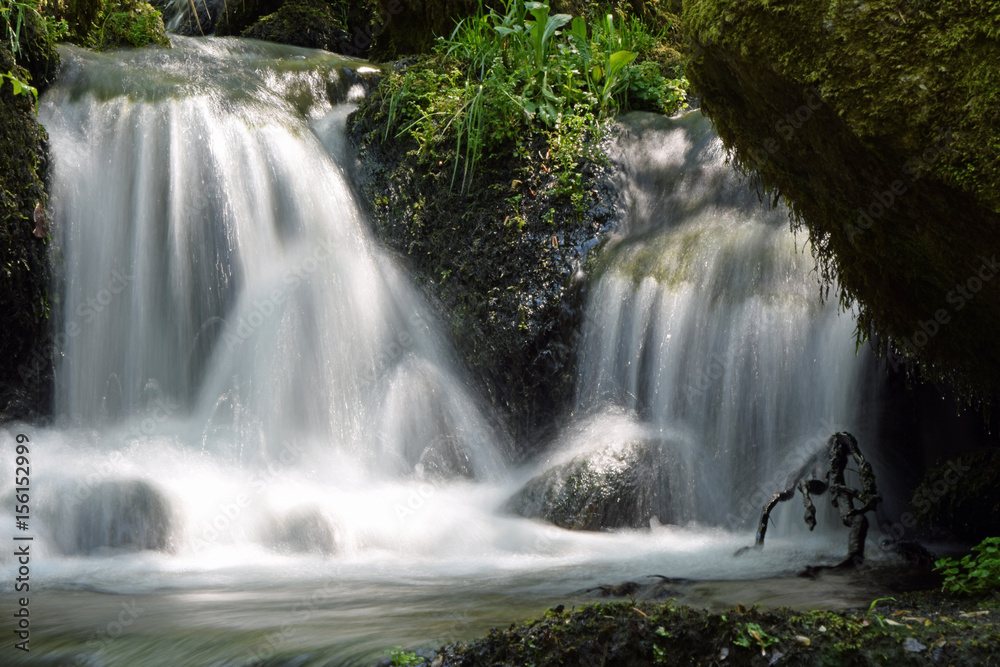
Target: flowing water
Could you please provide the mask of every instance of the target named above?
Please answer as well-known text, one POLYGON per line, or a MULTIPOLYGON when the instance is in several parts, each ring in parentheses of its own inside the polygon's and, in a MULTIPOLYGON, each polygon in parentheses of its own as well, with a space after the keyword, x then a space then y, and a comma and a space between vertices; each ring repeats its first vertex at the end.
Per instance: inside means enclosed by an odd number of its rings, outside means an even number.
MULTIPOLYGON (((98 54, 67 48, 60 81, 44 96, 39 118, 50 134, 53 166, 56 380, 56 418, 50 428, 11 424, 0 430, 3 461, 13 461, 18 432, 30 437, 33 658, 63 665, 248 664, 272 654, 305 664, 364 664, 395 644, 434 646, 536 613, 548 605, 580 601, 586 588, 659 574, 693 580, 678 595, 708 606, 739 601, 816 606, 859 604, 871 592, 863 580, 791 585, 783 577, 810 563, 836 560, 847 542, 826 512, 815 535, 792 522, 801 510, 778 511, 766 551, 735 559, 732 551, 750 541, 759 506, 839 428, 848 428, 865 444, 875 428, 867 357, 855 355, 852 317, 821 301, 808 250, 788 232, 784 211, 767 212, 727 166, 708 122, 696 114, 677 119, 632 116, 617 147, 626 215, 594 264, 575 419, 539 460, 524 468, 509 467, 507 435, 475 391, 408 277, 375 242, 351 192, 352 155, 344 137, 346 117, 364 91, 365 65, 319 52, 241 40, 174 38, 174 48, 98 54), (523 482, 555 463, 623 439, 663 438, 672 447, 682 490, 674 513, 644 530, 578 534, 505 514, 501 508, 523 482)), ((13 479, 4 466, 0 519, 13 525, 13 479)), ((6 549, 0 557, 7 606, 17 565, 6 549)))

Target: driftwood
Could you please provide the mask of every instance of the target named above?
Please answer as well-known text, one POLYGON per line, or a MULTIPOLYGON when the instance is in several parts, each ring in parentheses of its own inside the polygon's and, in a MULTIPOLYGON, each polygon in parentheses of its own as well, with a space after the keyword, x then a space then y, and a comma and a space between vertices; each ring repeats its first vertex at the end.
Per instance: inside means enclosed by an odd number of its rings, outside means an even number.
POLYGON ((860 564, 864 559, 865 541, 870 524, 865 514, 875 509, 881 499, 878 495, 873 469, 861 453, 856 439, 850 433, 843 432, 832 435, 827 444, 829 467, 823 479, 806 479, 814 467, 811 461, 793 477, 793 482, 788 488, 773 495, 763 508, 756 534, 755 547, 746 547, 736 552, 737 556, 752 548, 763 548, 771 513, 777 504, 791 499, 797 490, 802 494, 805 511, 804 520, 812 531, 816 525, 816 510, 811 496, 831 492, 833 506, 838 509, 843 524, 850 529, 847 557, 834 567, 847 568, 860 564), (846 486, 845 475, 849 458, 855 462, 861 482, 861 490, 846 486), (853 506, 856 500, 862 504, 858 507, 853 506))

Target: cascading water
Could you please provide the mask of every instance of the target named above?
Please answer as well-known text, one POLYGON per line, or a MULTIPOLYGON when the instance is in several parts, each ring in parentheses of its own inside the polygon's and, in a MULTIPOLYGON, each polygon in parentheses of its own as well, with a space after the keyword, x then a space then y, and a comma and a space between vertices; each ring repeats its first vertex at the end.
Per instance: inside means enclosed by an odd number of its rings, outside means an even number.
MULTIPOLYGON (((668 438, 684 471, 684 488, 672 492, 671 522, 697 521, 736 528, 753 523, 770 494, 787 487, 789 479, 819 453, 827 437, 839 429, 850 429, 863 444, 875 445, 876 425, 871 407, 877 384, 868 350, 855 353, 852 318, 833 303, 821 303, 810 254, 790 233, 785 207, 769 210, 725 162, 723 149, 708 120, 696 113, 674 120, 644 113, 623 118, 625 133, 617 145, 621 188, 628 213, 598 260, 587 314, 578 390, 578 409, 585 413, 613 409, 615 420, 634 420, 645 428, 645 437, 668 438)), ((830 511, 820 523, 837 531, 839 522, 830 511)), ((799 522, 798 510, 780 514, 799 522)))
MULTIPOLYGON (((521 484, 549 464, 507 470, 504 432, 475 396, 409 279, 373 241, 351 195, 344 122, 362 88, 363 64, 312 51, 243 40, 173 38, 174 47, 102 55, 67 48, 59 83, 45 94, 39 116, 52 138, 55 290, 56 420, 49 429, 12 424, 0 429, 0 454, 12 462, 17 432, 30 432, 32 443, 33 594, 45 608, 41 630, 62 638, 53 660, 83 664, 250 664, 267 653, 334 664, 365 663, 393 644, 439 644, 542 609, 587 586, 657 573, 700 579, 777 577, 816 559, 841 555, 846 536, 769 540, 768 557, 731 558, 763 502, 753 493, 774 491, 774 472, 843 425, 865 442, 872 427, 863 411, 864 360, 854 356, 850 317, 819 303, 808 255, 797 249, 781 215, 764 213, 726 167, 706 120, 632 120, 618 147, 627 212, 619 231, 597 259, 580 372, 578 419, 551 448, 556 460, 620 440, 659 439, 670 449, 672 512, 651 529, 604 533, 569 532, 510 515, 502 509, 521 484), (119 617, 122 595, 143 611, 114 641, 97 631, 119 617)), ((16 564, 6 551, 0 558, 6 587, 16 564)), ((836 603, 850 596, 824 589, 808 595, 836 603)), ((10 499, 15 483, 4 468, 0 492, 10 499)), ((0 519, 13 523, 12 502, 3 503, 0 519)))

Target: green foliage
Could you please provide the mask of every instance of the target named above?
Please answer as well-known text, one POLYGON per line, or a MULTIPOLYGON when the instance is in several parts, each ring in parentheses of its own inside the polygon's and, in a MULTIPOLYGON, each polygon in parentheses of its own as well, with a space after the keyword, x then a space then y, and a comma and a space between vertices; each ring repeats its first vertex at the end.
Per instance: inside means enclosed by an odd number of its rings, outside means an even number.
POLYGON ((885 626, 883 614, 874 613, 875 608, 880 602, 895 601, 896 599, 892 597, 886 597, 882 598, 878 598, 873 600, 870 605, 866 617, 874 618, 880 627, 884 627, 885 626))
POLYGON ((761 649, 761 654, 764 655, 766 648, 779 642, 780 640, 766 633, 758 623, 746 622, 739 631, 734 641, 735 644, 746 648, 750 648, 759 645, 761 649))
POLYGON ((383 652, 389 656, 392 667, 415 667, 424 664, 425 661, 414 653, 404 651, 401 646, 397 646, 392 649, 383 652))
POLYGON ((54 24, 55 39, 64 39, 83 46, 100 50, 122 47, 140 47, 152 44, 170 46, 160 12, 143 0, 44 0, 43 14, 54 24))
POLYGON ((12 85, 12 91, 14 95, 29 94, 33 95, 35 102, 36 114, 37 112, 38 90, 26 83, 20 80, 16 75, 11 72, 7 72, 6 74, 0 72, 0 83, 5 79, 10 81, 12 85))
POLYGON ((973 554, 966 555, 960 561, 950 558, 943 558, 936 561, 935 569, 944 575, 942 590, 958 594, 976 594, 989 592, 1000 588, 1000 537, 985 538, 980 544, 972 548, 973 554))
POLYGON ((668 81, 660 75, 654 63, 639 63, 642 53, 656 46, 659 39, 639 19, 608 13, 589 27, 583 18, 551 13, 547 2, 506 0, 503 13, 479 7, 478 13, 459 22, 449 37, 439 37, 435 57, 411 68, 405 75, 395 74, 387 78, 389 122, 383 139, 408 132, 418 143, 420 155, 428 157, 447 142, 453 142, 455 155, 451 183, 466 192, 480 160, 529 131, 541 129, 548 133, 559 168, 560 185, 581 206, 579 163, 592 157, 582 149, 573 160, 571 149, 600 143, 602 120, 619 110, 629 109, 633 90, 638 107, 672 113, 684 106, 683 79, 668 81))
POLYGON ((137 48, 152 44, 169 45, 160 13, 147 2, 139 0, 111 0, 103 5, 98 15, 100 28, 88 35, 89 42, 95 48, 101 50, 125 46, 137 48))

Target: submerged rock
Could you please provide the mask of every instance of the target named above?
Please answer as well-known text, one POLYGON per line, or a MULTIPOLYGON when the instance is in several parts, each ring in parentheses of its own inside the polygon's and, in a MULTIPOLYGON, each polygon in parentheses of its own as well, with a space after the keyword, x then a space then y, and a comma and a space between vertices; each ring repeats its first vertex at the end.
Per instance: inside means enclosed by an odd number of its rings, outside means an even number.
POLYGON ((332 523, 320 510, 313 508, 299 508, 272 522, 265 530, 265 540, 275 550, 288 553, 308 553, 331 554, 336 551, 335 529, 332 523))
POLYGON ((652 518, 667 522, 675 519, 671 500, 672 488, 670 470, 673 459, 664 441, 637 441, 613 445, 555 466, 529 481, 506 505, 507 510, 524 517, 543 519, 563 528, 594 531, 611 529, 648 527, 652 518))
POLYGON ((91 489, 87 497, 80 502, 75 513, 72 552, 87 554, 104 549, 114 549, 128 551, 155 550, 169 550, 171 545, 172 517, 167 499, 155 486, 144 480, 106 481, 91 489))

